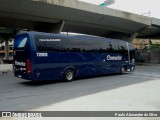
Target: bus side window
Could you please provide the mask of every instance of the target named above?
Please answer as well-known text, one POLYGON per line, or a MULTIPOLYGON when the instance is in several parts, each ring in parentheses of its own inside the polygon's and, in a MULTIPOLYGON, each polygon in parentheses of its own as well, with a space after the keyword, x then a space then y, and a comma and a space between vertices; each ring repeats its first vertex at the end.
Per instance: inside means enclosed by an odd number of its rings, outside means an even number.
POLYGON ((119 42, 118 49, 121 54, 128 54, 128 50, 127 45, 128 44, 119 42))
POLYGON ((109 42, 109 48, 108 49, 110 53, 117 53, 118 51, 118 44, 115 42, 109 42))

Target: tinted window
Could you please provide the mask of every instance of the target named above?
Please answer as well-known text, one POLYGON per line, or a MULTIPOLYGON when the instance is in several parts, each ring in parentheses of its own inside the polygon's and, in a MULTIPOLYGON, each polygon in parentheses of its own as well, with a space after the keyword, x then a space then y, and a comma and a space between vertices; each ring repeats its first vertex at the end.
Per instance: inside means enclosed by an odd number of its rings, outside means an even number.
POLYGON ((108 40, 99 39, 92 37, 79 37, 74 39, 77 39, 74 41, 78 41, 77 42, 76 46, 75 44, 76 48, 77 48, 84 52, 107 52, 109 47, 109 45, 107 41, 108 40))
POLYGON ((115 40, 114 42, 110 42, 110 52, 115 53, 119 52, 118 51, 118 44, 115 40))
MULTIPOLYGON (((38 52, 39 51, 51 51, 68 52, 100 52, 104 53, 107 52, 114 53, 119 52, 120 49, 122 52, 126 51, 126 44, 119 45, 116 41, 112 41, 105 39, 99 39, 92 37, 75 36, 69 37, 54 35, 56 36, 45 36, 37 35, 39 36, 35 36, 36 44, 38 52)), ((120 41, 119 43, 121 43, 120 41)))
POLYGON ((23 34, 25 35, 19 35, 15 37, 14 42, 14 50, 17 50, 24 49, 28 40, 28 39, 27 35, 23 34))
POLYGON ((46 36, 42 36, 38 35, 39 36, 35 36, 36 45, 37 49, 37 51, 60 51, 62 49, 61 42, 62 40, 59 38, 55 36, 55 37, 46 36))
POLYGON ((127 45, 125 42, 117 42, 119 43, 118 46, 118 51, 122 54, 128 54, 128 50, 127 45))

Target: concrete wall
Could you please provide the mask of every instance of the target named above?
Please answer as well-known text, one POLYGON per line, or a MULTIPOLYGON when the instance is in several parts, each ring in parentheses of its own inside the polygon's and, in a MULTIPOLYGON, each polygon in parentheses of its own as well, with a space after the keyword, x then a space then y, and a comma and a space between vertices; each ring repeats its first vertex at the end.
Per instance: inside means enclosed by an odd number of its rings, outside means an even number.
POLYGON ((158 50, 149 50, 151 51, 147 50, 139 50, 137 51, 136 52, 136 61, 142 63, 158 64, 160 64, 160 51, 158 50))
POLYGON ((150 63, 160 64, 160 51, 152 51, 150 54, 150 63))

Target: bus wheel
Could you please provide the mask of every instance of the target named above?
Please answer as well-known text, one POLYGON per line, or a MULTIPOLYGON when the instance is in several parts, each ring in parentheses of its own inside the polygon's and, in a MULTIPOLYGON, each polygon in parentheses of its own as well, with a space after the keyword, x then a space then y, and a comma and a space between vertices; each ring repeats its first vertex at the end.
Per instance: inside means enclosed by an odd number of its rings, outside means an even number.
POLYGON ((72 69, 67 69, 65 73, 65 80, 69 82, 73 80, 74 78, 74 70, 72 69))
POLYGON ((124 67, 123 65, 121 68, 121 75, 123 75, 125 73, 126 69, 125 65, 124 67))

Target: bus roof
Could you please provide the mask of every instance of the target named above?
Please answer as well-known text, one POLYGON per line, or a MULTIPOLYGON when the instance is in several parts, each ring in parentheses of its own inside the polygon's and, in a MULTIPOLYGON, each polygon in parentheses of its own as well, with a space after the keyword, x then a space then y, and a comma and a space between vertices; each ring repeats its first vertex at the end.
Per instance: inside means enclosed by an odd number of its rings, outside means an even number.
POLYGON ((123 42, 127 42, 125 41, 120 39, 116 39, 103 37, 96 36, 82 35, 68 35, 62 34, 48 33, 43 32, 29 31, 19 31, 21 32, 17 33, 17 35, 24 34, 34 35, 32 36, 37 35, 41 35, 54 36, 52 35, 58 36, 70 38, 79 38, 92 39, 90 38, 94 39, 105 40, 103 39, 110 41, 110 40, 113 41, 117 42, 116 41, 118 42, 120 41, 123 42))

